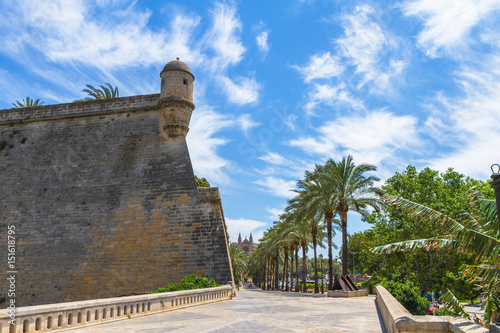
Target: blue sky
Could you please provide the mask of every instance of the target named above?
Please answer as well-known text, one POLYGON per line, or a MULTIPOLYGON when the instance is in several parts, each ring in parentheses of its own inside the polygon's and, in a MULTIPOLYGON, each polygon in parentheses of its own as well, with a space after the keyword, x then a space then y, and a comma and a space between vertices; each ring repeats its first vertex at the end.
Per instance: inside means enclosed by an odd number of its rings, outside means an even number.
MULTIPOLYGON (((83 98, 85 84, 99 85, 108 82, 119 87, 121 96, 160 93, 159 74, 165 63, 178 57, 190 66, 195 76, 195 109, 187 139, 195 172, 220 188, 231 240, 235 241, 239 232, 259 238, 286 205, 297 180, 318 163, 352 154, 356 163, 372 163, 378 167, 377 176, 384 179, 412 164, 420 168, 427 166, 443 171, 450 167, 472 177, 489 179, 491 164, 500 162, 500 0, 330 1, 308 0, 266 1, 169 1, 85 0, 20 1, 0 0, 0 109, 10 108, 12 102, 26 97, 39 98, 47 104, 64 103, 83 98)), ((352 233, 368 228, 356 214, 350 214, 348 231, 352 233)), ((334 241, 340 246, 341 239, 338 235, 334 241)))

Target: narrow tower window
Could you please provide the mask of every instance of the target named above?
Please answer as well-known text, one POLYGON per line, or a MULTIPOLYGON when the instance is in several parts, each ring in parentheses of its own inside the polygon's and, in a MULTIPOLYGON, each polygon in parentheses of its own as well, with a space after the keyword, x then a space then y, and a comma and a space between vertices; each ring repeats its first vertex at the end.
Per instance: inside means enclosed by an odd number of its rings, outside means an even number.
POLYGON ((187 79, 183 79, 183 83, 184 85, 188 85, 188 80, 187 79))

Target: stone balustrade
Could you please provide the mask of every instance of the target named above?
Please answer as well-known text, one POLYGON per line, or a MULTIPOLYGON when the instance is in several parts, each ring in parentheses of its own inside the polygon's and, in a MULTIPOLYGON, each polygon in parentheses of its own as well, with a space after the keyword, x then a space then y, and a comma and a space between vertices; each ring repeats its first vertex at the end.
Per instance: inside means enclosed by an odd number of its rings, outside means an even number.
POLYGON ((376 289, 377 301, 376 301, 379 312, 383 319, 386 330, 389 333, 424 332, 431 332, 435 333, 440 332, 467 333, 487 333, 488 329, 462 318, 447 316, 433 316, 429 315, 421 316, 415 316, 410 313, 382 286, 377 286, 376 289))
POLYGON ((172 292, 91 300, 34 306, 16 308, 15 325, 9 325, 9 315, 7 310, 0 310, 0 333, 21 333, 67 331, 75 328, 135 317, 197 305, 231 299, 232 288, 229 284, 219 287, 172 292))

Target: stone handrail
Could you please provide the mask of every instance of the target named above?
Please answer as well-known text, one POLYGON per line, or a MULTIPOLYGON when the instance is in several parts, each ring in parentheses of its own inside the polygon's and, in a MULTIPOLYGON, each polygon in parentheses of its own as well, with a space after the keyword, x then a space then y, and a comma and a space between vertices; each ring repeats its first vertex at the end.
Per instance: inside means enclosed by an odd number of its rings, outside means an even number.
POLYGON ((462 318, 446 316, 415 316, 410 313, 382 286, 376 286, 377 306, 383 319, 385 328, 388 333, 419 332, 442 332, 465 333, 483 333, 488 332, 488 329, 462 318))
POLYGON ((152 294, 111 298, 42 305, 16 308, 15 315, 15 325, 10 325, 10 319, 8 310, 0 310, 0 333, 22 333, 63 331, 96 324, 135 317, 197 305, 230 299, 232 291, 230 284, 219 287, 152 294))

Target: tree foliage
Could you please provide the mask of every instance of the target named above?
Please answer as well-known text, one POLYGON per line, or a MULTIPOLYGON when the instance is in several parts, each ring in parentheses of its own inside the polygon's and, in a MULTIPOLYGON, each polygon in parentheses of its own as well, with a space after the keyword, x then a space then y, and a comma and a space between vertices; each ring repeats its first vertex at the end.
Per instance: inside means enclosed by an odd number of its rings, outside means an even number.
POLYGON ((160 288, 155 291, 150 292, 150 294, 161 293, 166 292, 197 289, 216 287, 221 286, 213 280, 205 277, 198 277, 194 274, 185 277, 180 281, 182 282, 176 284, 172 283, 165 287, 160 288))
POLYGON ((195 174, 195 180, 198 188, 199 187, 211 187, 210 183, 208 182, 206 178, 198 178, 195 174))
POLYGON ((388 281, 384 283, 384 287, 413 315, 424 315, 428 314, 427 309, 429 304, 426 298, 420 296, 420 292, 419 288, 410 281, 406 281, 402 283, 393 281, 388 281))
POLYGON ((451 239, 444 237, 454 228, 460 229, 460 225, 452 222, 460 219, 463 214, 469 211, 469 203, 468 190, 475 186, 490 192, 488 183, 466 177, 450 168, 443 173, 426 168, 418 172, 414 166, 408 166, 404 172, 396 174, 388 179, 382 188, 385 192, 384 199, 391 204, 387 209, 387 214, 373 213, 364 220, 373 226, 366 234, 368 239, 377 240, 375 245, 390 244, 390 246, 375 248, 380 255, 380 272, 388 277, 388 258, 399 265, 392 265, 392 276, 399 281, 412 280, 420 287, 422 297, 432 290, 447 288, 453 288, 448 277, 448 271, 457 276, 462 276, 463 263, 472 264, 474 259, 459 251, 450 251, 448 246, 453 246, 451 239), (385 252, 391 248, 390 256, 385 252))
POLYGON ((233 244, 231 244, 229 248, 229 251, 231 264, 233 271, 234 276, 238 283, 243 273, 245 272, 247 264, 247 253, 242 250, 237 248, 237 246, 233 244))
POLYGON ((119 90, 117 86, 113 87, 110 83, 105 83, 105 85, 99 85, 100 89, 93 86, 89 84, 86 84, 86 88, 81 90, 89 95, 85 99, 73 101, 76 102, 81 102, 91 100, 97 100, 110 99, 119 98, 119 90))

